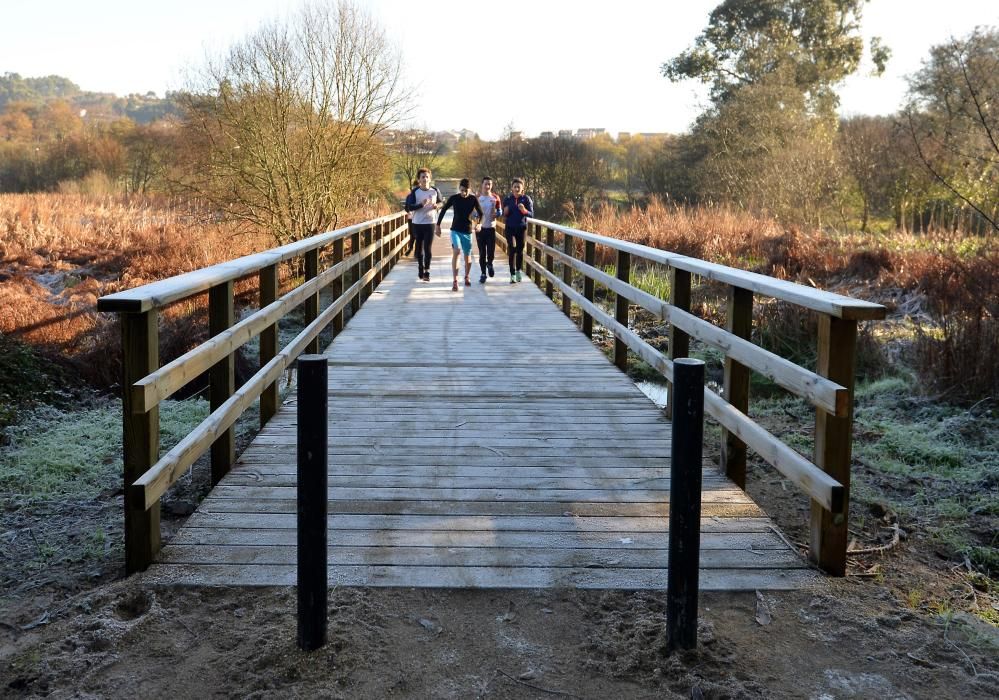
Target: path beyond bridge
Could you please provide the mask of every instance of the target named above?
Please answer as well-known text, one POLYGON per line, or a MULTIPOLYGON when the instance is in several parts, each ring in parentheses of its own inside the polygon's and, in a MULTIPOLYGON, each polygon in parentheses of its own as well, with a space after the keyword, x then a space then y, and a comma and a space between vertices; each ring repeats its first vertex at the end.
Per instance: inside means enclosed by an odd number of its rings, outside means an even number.
MULTIPOLYGON (((670 425, 662 413, 536 286, 526 281, 512 286, 503 275, 452 293, 445 240, 438 239, 430 283, 417 281, 416 266, 405 259, 388 274, 325 352, 329 360, 329 581, 333 585, 496 588, 557 587, 633 589, 665 588, 668 536, 670 425)), ((215 585, 294 585, 296 573, 296 460, 294 400, 287 402, 267 424, 229 472, 160 553, 147 575, 154 582, 215 585)), ((771 521, 747 495, 710 465, 704 475, 700 584, 703 589, 783 589, 800 587, 819 578, 779 537, 771 521)))

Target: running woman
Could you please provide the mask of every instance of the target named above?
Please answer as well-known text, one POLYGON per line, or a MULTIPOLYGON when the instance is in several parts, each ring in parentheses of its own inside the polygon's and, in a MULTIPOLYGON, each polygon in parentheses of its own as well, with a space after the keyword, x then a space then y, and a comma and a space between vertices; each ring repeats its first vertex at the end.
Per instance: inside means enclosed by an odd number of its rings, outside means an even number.
MULTIPOLYGON (((405 210, 412 212, 412 228, 415 241, 415 254, 418 262, 419 272, 419 279, 429 282, 430 278, 429 272, 432 250, 432 244, 434 233, 434 212, 441 207, 442 196, 437 188, 430 185, 431 177, 431 171, 427 168, 419 168, 417 178, 419 185, 412 191, 406 201, 405 210)), ((441 235, 438 228, 437 235, 441 235)))
POLYGON ((483 212, 482 220, 476 227, 476 236, 481 274, 478 282, 485 283, 488 275, 490 277, 494 276, 493 263, 496 243, 495 220, 500 213, 501 207, 500 198, 492 191, 493 179, 487 176, 482 179, 478 201, 483 212))
POLYGON ((448 209, 453 208, 454 212, 451 228, 453 284, 452 291, 458 291, 458 262, 459 250, 464 256, 465 268, 464 283, 466 287, 470 285, 471 253, 472 245, 471 238, 472 224, 470 218, 473 211, 477 213, 480 220, 483 216, 483 211, 477 198, 469 193, 470 183, 466 177, 459 182, 459 193, 451 196, 440 211, 437 221, 437 236, 441 235, 440 225, 448 209))
POLYGON ((503 201, 503 215, 505 219, 505 235, 508 246, 509 263, 511 284, 522 281, 523 258, 527 221, 527 217, 534 217, 534 206, 530 197, 523 193, 524 189, 524 181, 519 178, 514 178, 511 183, 511 193, 503 201))

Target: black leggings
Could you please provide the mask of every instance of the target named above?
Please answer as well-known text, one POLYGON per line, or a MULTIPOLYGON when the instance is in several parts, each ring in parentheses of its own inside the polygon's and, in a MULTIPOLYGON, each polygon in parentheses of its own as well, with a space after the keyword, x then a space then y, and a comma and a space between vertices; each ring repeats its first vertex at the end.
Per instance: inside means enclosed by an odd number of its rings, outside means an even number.
POLYGON ((508 246, 508 254, 510 270, 511 275, 517 271, 521 271, 523 267, 523 256, 525 244, 525 239, 526 227, 507 227, 505 230, 505 235, 508 246))
POLYGON ((415 255, 419 265, 419 270, 420 276, 429 271, 432 251, 432 244, 434 236, 434 224, 413 224, 412 229, 416 244, 415 255))
POLYGON ((487 270, 487 265, 491 266, 494 259, 496 241, 495 228, 482 228, 476 235, 480 267, 482 274, 486 274, 487 270))

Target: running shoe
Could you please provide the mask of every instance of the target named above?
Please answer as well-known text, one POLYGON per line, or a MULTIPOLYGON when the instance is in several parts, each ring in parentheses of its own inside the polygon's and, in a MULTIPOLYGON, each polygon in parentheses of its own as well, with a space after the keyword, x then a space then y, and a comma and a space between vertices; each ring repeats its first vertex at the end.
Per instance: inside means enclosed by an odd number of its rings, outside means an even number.
POLYGON ((430 280, 430 277, 429 272, 425 272, 423 276, 423 280, 427 282, 431 281, 430 280))
POLYGON ((481 283, 485 283, 487 279, 487 277, 485 273, 484 273, 480 275, 479 282, 481 283))
POLYGON ((522 271, 518 270, 516 273, 516 280, 517 282, 521 282, 523 278, 522 271))
POLYGON ((489 277, 493 277, 495 273, 494 274, 494 269, 492 263, 487 263, 487 267, 488 275, 489 277))
POLYGON ((516 283, 516 276, 513 274, 511 274, 510 279, 510 283, 512 284, 516 283))
POLYGON ((458 290, 458 283, 456 279, 455 279, 453 283, 452 290, 453 291, 457 292, 458 290))
POLYGON ((470 278, 467 276, 465 276, 464 279, 464 284, 466 287, 471 286, 470 278))

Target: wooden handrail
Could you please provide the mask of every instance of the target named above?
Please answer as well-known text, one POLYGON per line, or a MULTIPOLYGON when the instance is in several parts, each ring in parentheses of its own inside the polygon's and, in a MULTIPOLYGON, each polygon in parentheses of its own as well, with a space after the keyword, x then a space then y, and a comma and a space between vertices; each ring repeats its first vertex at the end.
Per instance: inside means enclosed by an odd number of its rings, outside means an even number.
MULTIPOLYGON (((841 484, 793 450, 741 412, 732 407, 712 390, 705 388, 705 410, 721 424, 738 436, 779 471, 827 510, 838 513, 842 508, 844 489, 841 484)), ((531 259, 525 258, 527 263, 589 314, 644 360, 659 371, 669 380, 673 380, 673 362, 643 340, 638 335, 595 304, 588 301, 577 291, 568 287, 552 273, 531 259)))
POLYGON ((722 427, 721 466, 725 474, 744 489, 747 447, 752 449, 812 499, 810 556, 826 571, 841 576, 845 571, 852 431, 852 409, 857 321, 883 319, 886 311, 883 306, 781 280, 536 219, 529 219, 525 259, 537 285, 550 297, 559 289, 563 311, 569 313, 574 302, 582 312, 581 329, 590 337, 594 320, 609 330, 615 338, 614 363, 624 371, 627 367, 627 348, 662 374, 672 389, 673 359, 688 356, 691 337, 724 352, 725 383, 723 396, 705 388, 705 409, 722 427), (816 312, 819 318, 818 361, 814 372, 751 343, 753 294, 776 298, 816 312), (808 460, 748 417, 750 371, 755 371, 815 406, 816 418, 814 462, 808 460), (692 275, 723 283, 728 287, 726 327, 721 328, 690 313, 690 295, 692 275), (636 304, 669 323, 669 358, 651 346, 628 327, 628 303, 636 304), (628 276, 637 259, 667 266, 670 278, 670 298, 668 302, 633 286, 628 276), (616 274, 609 274, 595 266, 595 248, 599 244, 617 252, 616 274), (595 282, 613 294, 615 310, 610 314, 593 301, 595 282), (573 271, 582 274, 583 293, 573 288, 573 271), (584 241, 584 260, 576 257, 575 239, 584 241), (558 232, 564 237, 560 246, 553 236, 558 232), (561 265, 560 276, 553 263, 561 265))
POLYGON ((711 280, 722 282, 763 295, 794 303, 799 306, 840 318, 855 320, 879 320, 885 318, 886 310, 884 306, 809 287, 759 274, 709 262, 695 258, 576 229, 537 219, 528 219, 532 223, 586 241, 591 241, 618 251, 629 253, 652 262, 660 263, 692 273, 711 280))
POLYGON ((212 455, 212 483, 216 483, 228 472, 235 458, 232 424, 260 396, 262 425, 273 415, 277 405, 276 381, 304 350, 317 348, 319 333, 332 322, 335 333, 343 328, 343 312, 349 304, 355 311, 388 267, 394 266, 405 243, 400 241, 407 229, 404 214, 400 212, 266 251, 101 298, 97 308, 120 313, 123 345, 123 442, 124 454, 126 571, 130 573, 144 569, 151 563, 160 543, 158 502, 167 489, 210 447, 212 455), (210 336, 207 341, 162 367, 158 363, 157 321, 160 308, 207 291, 209 295, 210 336), (211 415, 164 455, 159 457, 159 402, 205 371, 211 375, 210 391, 211 415), (259 334, 261 341, 260 370, 236 391, 233 378, 234 357, 237 349, 259 334), (257 275, 262 309, 235 323, 233 287, 236 280, 257 275), (278 351, 277 322, 292 309, 303 305, 307 327, 282 350, 278 351), (302 284, 278 298, 278 264, 296 257, 304 258, 306 275, 302 284), (332 288, 336 300, 320 313, 319 292, 326 287, 332 288), (320 271, 320 251, 329 244, 332 248, 333 266, 320 271), (344 242, 351 240, 351 255, 344 257, 344 242))
POLYGON ((253 254, 102 297, 98 301, 98 311, 138 313, 161 308, 203 292, 214 286, 229 281, 235 281, 256 273, 263 268, 298 257, 336 241, 349 237, 361 231, 391 220, 400 214, 393 214, 330 232, 319 234, 260 253, 253 254))
POLYGON ((375 245, 351 256, 283 295, 278 300, 259 310, 153 372, 131 386, 134 412, 145 412, 175 392, 208 369, 216 362, 242 346, 310 297, 333 282, 335 277, 340 276, 358 259, 373 252, 375 245))
MULTIPOLYGON (((133 496, 144 504, 145 508, 152 508, 167 490, 208 448, 221 433, 231 427, 257 397, 265 386, 277 379, 347 304, 369 284, 383 268, 390 264, 392 258, 385 258, 374 265, 333 303, 323 311, 281 351, 252 377, 221 406, 210 415, 132 484, 133 496)), ((393 255, 404 247, 405 240, 394 246, 393 255)), ((407 229, 401 228, 394 233, 407 229)))
POLYGON ((533 243, 549 254, 637 305, 687 332, 690 336, 717 348, 793 393, 838 416, 846 416, 848 392, 846 388, 706 321, 673 306, 667 302, 563 253, 535 240, 533 243))

